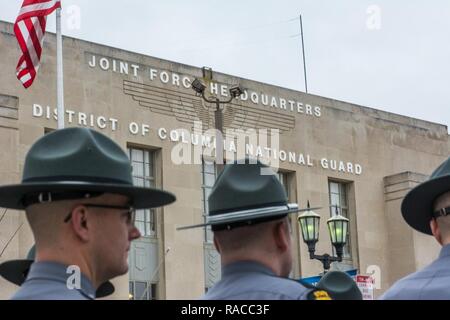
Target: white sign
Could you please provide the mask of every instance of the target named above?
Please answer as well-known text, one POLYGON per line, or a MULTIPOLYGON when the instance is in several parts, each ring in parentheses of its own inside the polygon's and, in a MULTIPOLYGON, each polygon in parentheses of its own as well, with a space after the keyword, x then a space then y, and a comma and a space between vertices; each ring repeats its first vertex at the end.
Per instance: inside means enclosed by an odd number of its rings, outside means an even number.
MULTIPOLYGON (((111 72, 128 76, 132 76, 136 79, 145 79, 152 82, 158 81, 158 82, 180 88, 190 89, 194 77, 173 72, 135 63, 89 53, 86 53, 87 57, 87 64, 89 68, 107 72, 111 72)), ((261 105, 268 108, 272 108, 318 118, 322 117, 322 110, 320 106, 309 104, 305 102, 299 101, 291 97, 280 97, 268 94, 258 91, 254 91, 245 89, 243 93, 238 99, 242 101, 249 101, 253 104, 257 105, 261 105)), ((215 82, 210 82, 210 94, 219 95, 223 97, 228 97, 229 85, 215 82)))
POLYGON ((363 300, 373 300, 374 298, 374 279, 370 276, 361 275, 357 275, 356 278, 356 282, 358 287, 362 293, 363 297, 363 300))
MULTIPOLYGON (((101 115, 76 111, 67 108, 65 111, 66 119, 66 123, 71 126, 89 127, 95 129, 116 131, 124 128, 128 128, 128 133, 135 136, 139 135, 142 136, 157 135, 160 140, 173 142, 191 146, 198 146, 210 149, 216 149, 216 142, 213 134, 209 134, 208 130, 204 133, 200 121, 198 128, 200 133, 192 132, 186 129, 169 129, 162 127, 154 127, 147 123, 130 122, 128 123, 121 123, 120 119, 105 115, 101 115)), ((228 140, 226 137, 223 141, 223 150, 228 153, 235 154, 242 149, 246 155, 253 157, 277 160, 307 167, 319 167, 324 170, 353 175, 362 175, 363 169, 361 164, 335 159, 314 157, 308 153, 303 152, 296 150, 285 150, 275 147, 274 141, 271 140, 270 147, 265 144, 261 145, 265 140, 260 137, 251 144, 252 139, 245 140, 241 147, 235 143, 234 139, 228 140)), ((31 109, 33 117, 55 122, 57 121, 57 109, 49 106, 34 103, 31 109)), ((261 132, 266 129, 260 129, 261 132)))

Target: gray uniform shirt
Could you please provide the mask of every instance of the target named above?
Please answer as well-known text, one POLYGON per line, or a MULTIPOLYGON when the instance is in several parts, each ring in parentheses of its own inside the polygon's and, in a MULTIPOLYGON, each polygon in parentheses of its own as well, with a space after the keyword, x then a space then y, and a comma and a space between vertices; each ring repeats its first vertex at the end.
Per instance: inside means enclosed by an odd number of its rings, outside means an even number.
POLYGON ((380 297, 380 299, 389 300, 450 300, 450 245, 447 245, 442 248, 438 259, 423 269, 411 274, 395 283, 391 288, 380 297))
POLYGON ((249 261, 242 261, 227 265, 222 267, 222 279, 212 287, 201 299, 208 300, 306 300, 308 295, 312 290, 305 287, 296 281, 276 276, 273 271, 260 263, 249 261))
MULTIPOLYGON (((67 285, 67 279, 73 275, 73 273, 67 273, 67 266, 53 262, 36 262, 32 264, 26 280, 21 287, 11 299, 14 300, 90 300, 95 299, 95 289, 89 280, 82 274, 80 280, 80 289, 70 289, 67 285)), ((72 285, 72 280, 68 282, 72 285)))

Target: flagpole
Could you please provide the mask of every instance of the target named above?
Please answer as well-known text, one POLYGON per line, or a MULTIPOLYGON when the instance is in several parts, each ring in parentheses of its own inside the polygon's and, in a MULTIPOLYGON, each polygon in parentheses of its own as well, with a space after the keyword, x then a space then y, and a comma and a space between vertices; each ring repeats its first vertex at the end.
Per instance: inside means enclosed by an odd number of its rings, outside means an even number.
POLYGON ((65 125, 64 120, 65 116, 64 103, 64 96, 63 73, 63 53, 61 25, 61 8, 56 8, 56 27, 57 49, 57 101, 58 129, 63 129, 65 125))
POLYGON ((300 27, 301 35, 302 53, 303 58, 304 76, 305 88, 305 92, 308 93, 307 78, 306 64, 305 51, 303 33, 303 27, 302 20, 302 16, 300 13, 300 27))

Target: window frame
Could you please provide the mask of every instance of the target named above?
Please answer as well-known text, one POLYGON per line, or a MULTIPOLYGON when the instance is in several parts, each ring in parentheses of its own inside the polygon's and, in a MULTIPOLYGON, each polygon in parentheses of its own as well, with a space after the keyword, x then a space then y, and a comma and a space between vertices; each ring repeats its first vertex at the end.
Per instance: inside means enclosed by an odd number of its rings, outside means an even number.
MULTIPOLYGON (((343 260, 350 262, 353 260, 351 234, 350 229, 351 229, 350 225, 351 221, 349 206, 349 182, 341 181, 332 179, 328 179, 329 206, 330 204, 330 217, 336 216, 336 204, 338 209, 338 213, 348 219, 349 219, 349 224, 347 230, 347 241, 343 249, 343 260), (333 199, 332 195, 337 195, 339 203, 337 204, 333 203, 333 199), (336 184, 338 187, 337 193, 332 190, 332 184, 336 184)), ((334 246, 332 247, 333 255, 336 255, 336 252, 334 246)))
MULTIPOLYGON (((211 191, 214 184, 217 179, 218 174, 217 173, 217 166, 214 160, 207 159, 203 158, 201 166, 201 175, 202 179, 201 183, 202 193, 202 214, 205 223, 208 215, 208 200, 209 194, 206 190, 211 191), (205 179, 206 175, 213 175, 213 181, 212 185, 205 185, 206 179, 205 179), (204 169, 206 164, 214 166, 213 172, 208 172, 204 169)), ((204 226, 204 243, 213 243, 213 235, 212 231, 211 226, 204 226)))
POLYGON ((149 281, 135 280, 129 280, 129 300, 158 300, 157 293, 157 283, 149 281), (137 283, 146 285, 144 287, 145 295, 145 299, 135 299, 136 297, 136 285, 137 283))
MULTIPOLYGON (((133 184, 139 186, 154 187, 156 183, 155 170, 155 160, 156 156, 154 150, 132 146, 127 146, 128 155, 132 168, 132 172, 133 184), (135 174, 135 164, 142 165, 141 169, 142 175, 135 174), (133 152, 142 152, 142 160, 134 158, 133 152), (136 183, 137 179, 143 182, 142 184, 136 183)), ((136 210, 136 226, 141 233, 142 237, 151 238, 157 238, 157 219, 156 210, 152 208, 153 209, 142 209, 136 210)))

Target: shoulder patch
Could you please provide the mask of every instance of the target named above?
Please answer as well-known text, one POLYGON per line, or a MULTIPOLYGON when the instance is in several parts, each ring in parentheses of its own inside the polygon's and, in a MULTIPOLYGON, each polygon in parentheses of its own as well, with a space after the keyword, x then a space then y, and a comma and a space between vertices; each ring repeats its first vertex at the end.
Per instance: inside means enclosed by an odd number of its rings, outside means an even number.
POLYGON ((308 300, 332 300, 332 299, 328 293, 326 291, 322 290, 312 290, 308 295, 308 300))

